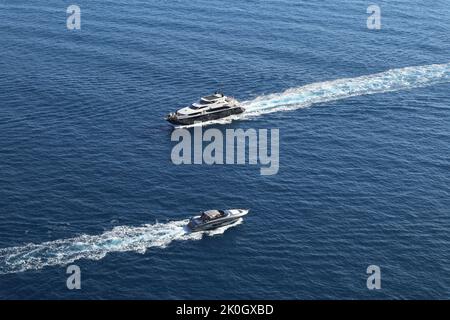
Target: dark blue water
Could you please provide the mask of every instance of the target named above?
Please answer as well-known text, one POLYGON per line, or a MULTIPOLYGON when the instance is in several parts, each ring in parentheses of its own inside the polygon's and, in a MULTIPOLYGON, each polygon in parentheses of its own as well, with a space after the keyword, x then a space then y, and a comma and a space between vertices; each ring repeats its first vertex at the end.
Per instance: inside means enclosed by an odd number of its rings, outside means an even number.
POLYGON ((76 1, 82 11, 82 30, 66 30, 66 8, 73 2, 50 0, 39 4, 21 0, 3 0, 0 4, 0 249, 0 298, 231 299, 450 298, 450 159, 449 155, 450 133, 450 7, 447 1, 377 1, 382 10, 382 30, 367 30, 367 1, 226 1, 140 1, 136 0, 76 1), (260 176, 259 166, 239 165, 173 165, 170 159, 172 128, 162 120, 164 115, 220 87, 250 107, 254 116, 210 127, 221 129, 278 128, 280 132, 280 169, 278 175, 260 176), (252 210, 240 225, 211 234, 186 235, 182 227, 188 217, 201 209, 246 207, 252 210), (82 290, 66 289, 66 265, 74 263, 82 269, 82 290), (373 263, 382 269, 382 290, 368 291, 366 268, 373 263))

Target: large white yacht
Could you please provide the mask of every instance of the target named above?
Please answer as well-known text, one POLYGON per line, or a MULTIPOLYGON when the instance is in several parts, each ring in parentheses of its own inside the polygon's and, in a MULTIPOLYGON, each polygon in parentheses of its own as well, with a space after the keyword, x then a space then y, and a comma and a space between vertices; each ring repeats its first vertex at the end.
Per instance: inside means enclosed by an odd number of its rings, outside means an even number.
POLYGON ((224 118, 232 115, 241 113, 245 111, 245 109, 239 105, 237 100, 233 98, 225 96, 222 92, 217 92, 211 95, 202 97, 198 102, 192 104, 191 106, 185 107, 177 111, 166 116, 166 120, 175 125, 189 125, 198 122, 202 122, 224 118))

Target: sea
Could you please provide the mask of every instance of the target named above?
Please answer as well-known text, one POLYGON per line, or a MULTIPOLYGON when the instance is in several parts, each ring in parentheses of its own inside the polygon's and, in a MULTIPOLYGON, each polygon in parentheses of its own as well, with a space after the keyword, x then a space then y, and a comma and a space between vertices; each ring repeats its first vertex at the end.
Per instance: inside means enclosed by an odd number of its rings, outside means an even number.
POLYGON ((347 1, 291 0, 102 0, 50 0, 44 1, 0 0, 0 299, 450 299, 450 6, 448 0, 347 1), (241 116, 208 124, 203 129, 279 130, 279 171, 272 175, 261 175, 258 164, 174 164, 171 157, 173 128, 163 116, 217 90, 238 99, 247 111, 241 116), (185 226, 190 217, 205 209, 248 208, 249 214, 232 225, 208 232, 189 233, 185 226), (71 5, 80 7, 80 29, 67 28, 71 5), (80 269, 80 290, 68 287, 73 264, 80 269), (379 9, 380 28, 373 28, 371 5, 379 9), (370 286, 373 267, 378 270, 378 287, 370 286))

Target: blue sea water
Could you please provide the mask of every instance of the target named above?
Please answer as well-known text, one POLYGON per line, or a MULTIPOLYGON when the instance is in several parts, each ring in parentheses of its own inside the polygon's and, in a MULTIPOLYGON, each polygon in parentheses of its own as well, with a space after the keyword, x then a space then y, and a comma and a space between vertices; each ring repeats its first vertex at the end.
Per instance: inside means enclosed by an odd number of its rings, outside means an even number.
POLYGON ((81 8, 81 30, 69 31, 66 27, 66 9, 73 1, 45 1, 1 0, 0 5, 0 299, 111 299, 397 299, 450 298, 450 131, 450 7, 448 1, 377 1, 382 13, 382 30, 368 30, 366 25, 368 1, 295 1, 141 0, 75 1, 81 8), (258 165, 173 165, 170 159, 172 129, 162 116, 218 88, 236 97, 248 107, 252 116, 209 126, 218 129, 280 129, 280 168, 277 175, 261 176, 258 165), (238 225, 210 234, 187 235, 182 228, 188 217, 205 208, 251 208, 250 214, 238 225), (67 290, 66 266, 77 263, 82 273, 82 290, 67 290), (382 290, 368 290, 366 268, 373 264, 381 267, 382 290))

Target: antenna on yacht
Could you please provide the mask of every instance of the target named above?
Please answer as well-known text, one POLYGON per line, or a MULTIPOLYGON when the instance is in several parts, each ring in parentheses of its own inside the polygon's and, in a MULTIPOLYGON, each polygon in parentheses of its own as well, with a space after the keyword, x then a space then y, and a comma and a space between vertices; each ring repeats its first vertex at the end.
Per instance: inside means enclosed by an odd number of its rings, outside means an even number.
POLYGON ((222 86, 220 86, 218 90, 216 90, 215 94, 220 94, 218 95, 224 96, 223 89, 222 91, 222 86))

